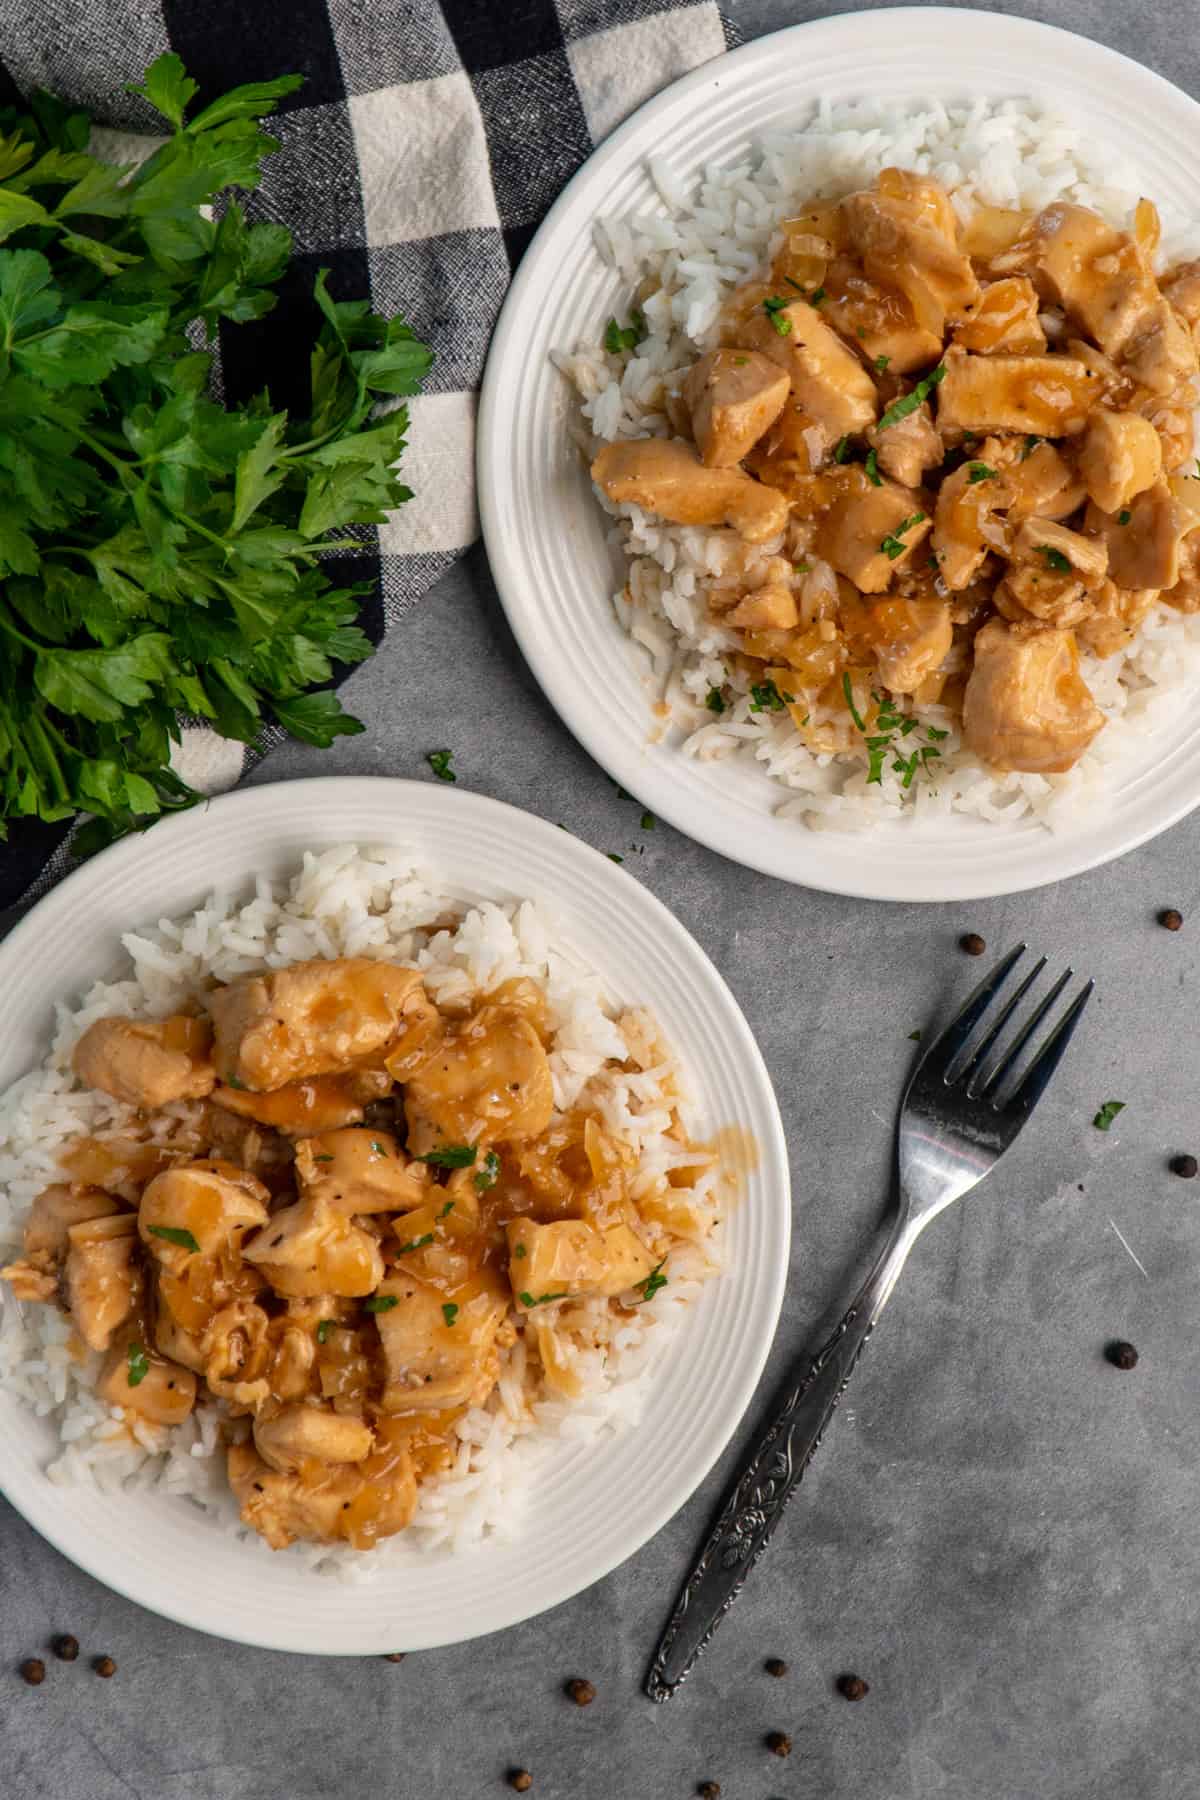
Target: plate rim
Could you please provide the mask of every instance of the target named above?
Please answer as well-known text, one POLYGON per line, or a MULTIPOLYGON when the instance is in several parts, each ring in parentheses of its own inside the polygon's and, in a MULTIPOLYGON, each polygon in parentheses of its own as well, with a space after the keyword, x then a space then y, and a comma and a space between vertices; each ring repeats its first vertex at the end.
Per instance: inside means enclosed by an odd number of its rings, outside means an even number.
MULTIPOLYGON (((775 1087, 760 1046, 740 1004, 717 965, 674 912, 647 887, 570 832, 568 854, 592 865, 596 883, 628 884, 665 934, 724 999, 739 1036, 738 1055, 760 1099, 770 1138, 759 1145, 768 1213, 780 1254, 763 1272, 755 1307, 764 1322, 735 1391, 705 1453, 686 1477, 686 1491, 671 1491, 629 1539, 591 1565, 580 1579, 573 1572, 536 1608, 474 1630, 424 1633, 408 1646, 417 1651, 465 1643, 519 1626, 575 1598, 631 1559, 688 1504, 726 1450, 755 1399, 777 1332, 789 1275, 793 1205, 790 1157, 775 1087)), ((402 804, 405 794, 420 793, 425 804, 430 802, 430 783, 400 777, 327 775, 243 786, 157 821, 146 833, 123 839, 99 852, 42 895, 0 941, 0 981, 12 956, 34 951, 66 906, 97 883, 135 870, 144 842, 204 833, 235 812, 269 814, 274 798, 283 790, 311 798, 314 817, 323 800, 345 799, 348 788, 399 799, 394 843, 404 843, 402 804)), ((379 1649, 295 1642, 253 1624, 226 1626, 200 1621, 159 1589, 149 1597, 132 1581, 110 1573, 88 1539, 39 1520, 32 1482, 28 1494, 10 1489, 10 1469, 0 1460, 0 1494, 27 1525, 77 1568, 122 1598, 172 1622, 223 1641, 294 1654, 330 1656, 375 1656, 379 1649)), ((437 795, 438 804, 479 808, 506 819, 516 828, 565 850, 556 827, 537 815, 466 787, 437 795)), ((377 1584, 340 1583, 349 1615, 359 1606, 378 1609, 384 1590, 377 1584)), ((23 1417, 30 1409, 0 1386, 0 1406, 23 1417)), ((606 1440, 617 1443, 639 1431, 636 1423, 606 1440)), ((247 865, 241 882, 252 881, 256 871, 247 865)))
MULTIPOLYGON (((775 823, 773 813, 757 814, 748 807, 737 822, 704 825, 700 796, 693 797, 690 813, 669 770, 650 764, 623 740, 611 740, 603 721, 590 718, 575 705, 571 682, 541 650, 536 613, 523 610, 524 572, 510 551, 498 474, 505 439, 501 390, 509 358, 519 360, 523 310, 537 297, 538 265, 581 190, 612 164, 624 165, 625 147, 655 117, 691 92, 728 82, 769 56, 789 56, 818 33, 830 34, 848 48, 856 37, 869 36, 877 45, 881 28, 901 32, 906 25, 958 40, 967 51, 972 32, 1026 41, 1031 51, 1081 57, 1116 79, 1157 90, 1192 112, 1200 139, 1200 100, 1127 54, 1059 25, 974 7, 905 5, 873 11, 829 14, 768 32, 694 67, 647 99, 598 144, 562 190, 527 246, 501 307, 485 363, 478 408, 475 467, 481 531, 490 568, 509 627, 539 687, 565 727, 601 769, 687 837, 736 864, 813 891, 873 902, 928 905, 1006 897, 1070 880, 1126 856, 1178 824, 1200 806, 1200 779, 1148 823, 1125 830, 1114 844, 1072 843, 1045 831, 1044 853, 1057 852, 1058 866, 973 880, 969 869, 948 878, 938 892, 882 891, 877 879, 791 866, 768 833, 754 831, 755 824, 775 823)), ((796 850, 809 849, 823 835, 794 824, 796 850)), ((856 835, 887 848, 868 831, 856 835)))

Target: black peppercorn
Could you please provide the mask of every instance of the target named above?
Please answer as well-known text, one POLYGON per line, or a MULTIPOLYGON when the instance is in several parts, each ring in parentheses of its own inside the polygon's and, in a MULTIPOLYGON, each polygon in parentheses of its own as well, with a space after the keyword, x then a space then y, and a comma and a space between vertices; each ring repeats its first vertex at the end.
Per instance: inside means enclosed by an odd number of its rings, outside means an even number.
POLYGON ((1163 928, 1172 931, 1177 931, 1181 929, 1183 922, 1183 915, 1176 909, 1172 908, 1161 911, 1158 916, 1158 921, 1163 928))
POLYGON ((717 1782, 707 1780, 699 1783, 696 1791, 699 1800, 721 1800, 721 1788, 717 1782))
POLYGON ((1107 1360, 1118 1369, 1129 1371, 1136 1367, 1139 1359, 1137 1350, 1132 1344, 1124 1341, 1114 1341, 1107 1346, 1105 1353, 1107 1360))
POLYGON ((74 1636, 67 1634, 58 1636, 53 1640, 52 1649, 57 1658, 65 1662, 73 1662, 78 1658, 80 1645, 74 1636))
POLYGON ((509 1772, 507 1779, 509 1785, 518 1792, 523 1793, 528 1791, 533 1785, 533 1779, 529 1771, 522 1769, 517 1769, 509 1772))
POLYGON ((103 1655, 94 1659, 92 1667, 95 1673, 102 1678, 111 1678, 116 1672, 117 1666, 113 1658, 108 1655, 103 1655))
POLYGON ((391 1663, 402 1663, 405 1659, 406 1653, 385 1653, 382 1659, 391 1663))
POLYGON ((864 1679, 853 1673, 847 1673, 838 1677, 836 1684, 838 1692, 848 1701, 855 1702, 864 1698, 869 1692, 869 1685, 864 1679))
POLYGON ((1200 1164, 1195 1156, 1189 1153, 1177 1155, 1171 1159, 1169 1166, 1172 1173, 1184 1179, 1194 1179, 1200 1170, 1200 1164))
POLYGON ((790 1755, 792 1748, 791 1738, 785 1733, 778 1731, 771 1731, 766 1738, 766 1747, 776 1756, 784 1758, 790 1755))
POLYGON ((977 933, 972 932, 963 935, 959 940, 961 949, 967 954, 973 956, 981 956, 987 948, 985 939, 977 933))
POLYGON ((788 1666, 785 1661, 777 1657, 773 1657, 766 1660, 764 1667, 766 1672, 774 1678, 784 1678, 788 1672, 788 1666))
POLYGON ((24 1681, 29 1685, 35 1686, 41 1684, 45 1677, 45 1666, 43 1660, 36 1658, 31 1658, 23 1662, 20 1667, 20 1673, 24 1681))

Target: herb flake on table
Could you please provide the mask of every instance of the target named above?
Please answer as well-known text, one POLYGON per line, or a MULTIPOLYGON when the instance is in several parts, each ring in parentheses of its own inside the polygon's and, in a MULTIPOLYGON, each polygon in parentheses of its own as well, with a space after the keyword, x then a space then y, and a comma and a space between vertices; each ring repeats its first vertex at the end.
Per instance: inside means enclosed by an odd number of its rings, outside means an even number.
POLYGON ((1105 1132, 1109 1131, 1116 1117, 1125 1107, 1126 1103, 1118 1100, 1109 1100, 1103 1103, 1095 1115, 1092 1122, 1095 1128, 1105 1132))
POLYGON ((452 783, 457 782, 457 775, 451 765, 454 752, 448 748, 427 752, 426 759, 434 775, 443 782, 452 783))

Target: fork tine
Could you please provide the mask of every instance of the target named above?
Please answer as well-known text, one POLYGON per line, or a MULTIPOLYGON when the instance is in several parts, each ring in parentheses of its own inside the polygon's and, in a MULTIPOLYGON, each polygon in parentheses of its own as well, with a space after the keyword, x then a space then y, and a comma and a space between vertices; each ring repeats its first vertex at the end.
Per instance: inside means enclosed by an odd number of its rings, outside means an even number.
POLYGON ((1054 1005, 1073 976, 1073 971, 1069 966, 1034 1011, 985 1081, 975 1088, 976 1096, 988 1095, 995 1096, 1007 1075, 1012 1072, 1020 1055, 1038 1027, 1054 1005))
POLYGON ((968 1078, 967 1089, 969 1095, 974 1098, 979 1090, 977 1083, 987 1057, 1014 1011, 1046 967, 1047 958, 1042 956, 1001 1010, 996 1022, 985 1035, 974 1053, 955 1079, 968 1078))
POLYGON ((1049 1036, 1008 1101, 1007 1106, 1027 1115, 1034 1107, 1052 1076, 1065 1051, 1094 990, 1094 981, 1089 980, 1049 1036))
POLYGON ((1027 947, 1023 941, 1001 959, 972 993, 960 1011, 930 1048, 928 1063, 940 1067, 944 1078, 948 1080, 948 1070, 966 1047, 976 1027, 1027 947))

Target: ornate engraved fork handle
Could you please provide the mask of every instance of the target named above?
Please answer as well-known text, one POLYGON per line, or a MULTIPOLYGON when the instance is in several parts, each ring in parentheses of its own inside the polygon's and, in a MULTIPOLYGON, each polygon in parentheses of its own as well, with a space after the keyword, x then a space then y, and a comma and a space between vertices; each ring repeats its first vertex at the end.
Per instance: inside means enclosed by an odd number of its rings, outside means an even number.
POLYGON ((736 1598, 781 1517, 784 1507, 801 1481, 903 1265, 916 1234, 898 1225, 876 1264, 830 1338, 811 1359, 801 1359, 798 1378, 737 1477, 720 1516, 682 1590, 647 1673, 644 1691, 658 1703, 674 1695, 736 1598))

